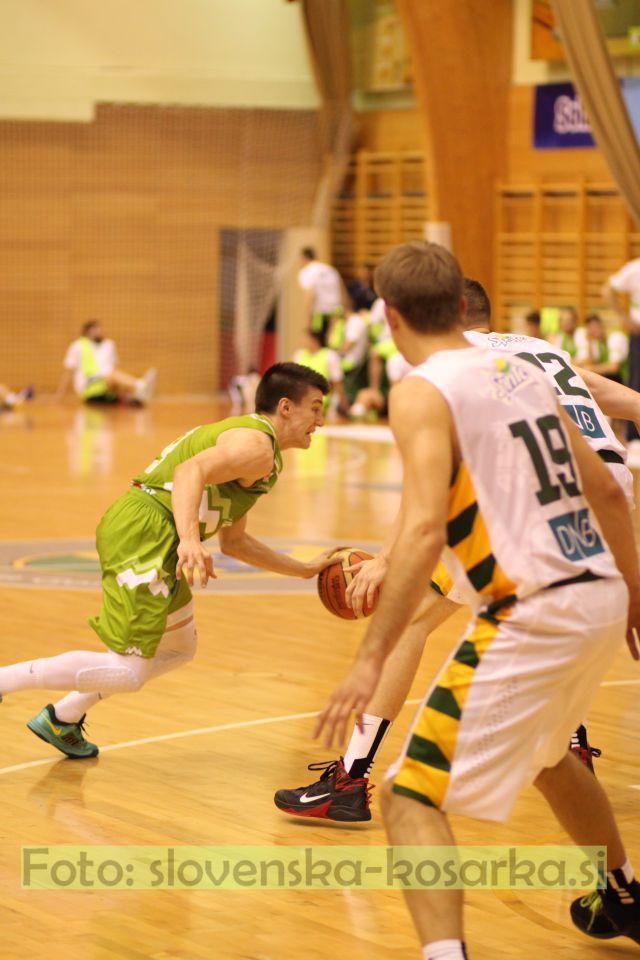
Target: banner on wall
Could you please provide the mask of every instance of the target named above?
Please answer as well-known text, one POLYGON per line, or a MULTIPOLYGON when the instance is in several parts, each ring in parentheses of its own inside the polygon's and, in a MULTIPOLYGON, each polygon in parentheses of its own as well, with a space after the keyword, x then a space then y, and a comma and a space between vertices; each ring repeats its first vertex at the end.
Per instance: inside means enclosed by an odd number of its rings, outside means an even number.
POLYGON ((571 82, 550 84, 537 86, 535 92, 534 127, 534 148, 541 149, 576 147, 591 147, 595 145, 588 119, 584 111, 579 96, 571 82))
MULTIPOLYGON (((585 113, 578 93, 571 82, 538 85, 535 90, 534 129, 534 149, 551 149, 595 146, 588 118, 585 113)), ((637 140, 640 144, 640 78, 626 78, 621 81, 622 92, 637 140)))

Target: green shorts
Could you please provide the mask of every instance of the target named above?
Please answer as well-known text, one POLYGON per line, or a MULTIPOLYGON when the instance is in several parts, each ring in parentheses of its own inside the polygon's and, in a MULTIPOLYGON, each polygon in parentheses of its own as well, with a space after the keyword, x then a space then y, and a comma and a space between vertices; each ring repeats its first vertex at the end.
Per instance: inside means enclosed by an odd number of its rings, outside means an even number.
POLYGON ((180 609, 190 602, 192 593, 185 579, 176 580, 178 535, 171 515, 146 492, 134 488, 114 502, 102 518, 96 532, 96 541, 102 569, 103 602, 100 613, 89 620, 90 625, 109 648, 120 654, 134 654, 148 658, 153 657, 164 633, 168 615, 180 609))

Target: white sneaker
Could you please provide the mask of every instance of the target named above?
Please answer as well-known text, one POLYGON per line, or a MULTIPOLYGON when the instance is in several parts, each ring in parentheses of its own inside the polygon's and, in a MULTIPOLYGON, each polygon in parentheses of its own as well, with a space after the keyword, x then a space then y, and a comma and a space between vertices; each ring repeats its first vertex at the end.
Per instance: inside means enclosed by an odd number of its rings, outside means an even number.
POLYGON ((154 368, 149 368, 141 379, 141 386, 137 392, 136 399, 143 404, 147 404, 154 395, 157 378, 157 370, 154 368))

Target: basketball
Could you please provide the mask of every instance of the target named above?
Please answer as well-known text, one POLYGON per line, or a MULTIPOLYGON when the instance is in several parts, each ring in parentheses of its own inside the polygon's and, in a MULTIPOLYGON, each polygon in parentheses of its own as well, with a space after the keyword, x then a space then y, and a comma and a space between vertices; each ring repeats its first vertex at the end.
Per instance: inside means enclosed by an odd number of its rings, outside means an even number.
MULTIPOLYGON (((336 555, 336 561, 318 574, 318 593, 324 607, 336 616, 346 620, 354 620, 358 618, 346 601, 346 591, 356 574, 347 571, 346 568, 358 562, 373 559, 372 555, 362 550, 355 550, 348 548, 336 555)), ((373 605, 369 605, 365 599, 363 614, 366 618, 373 613, 377 605, 379 597, 379 589, 376 588, 373 605)))

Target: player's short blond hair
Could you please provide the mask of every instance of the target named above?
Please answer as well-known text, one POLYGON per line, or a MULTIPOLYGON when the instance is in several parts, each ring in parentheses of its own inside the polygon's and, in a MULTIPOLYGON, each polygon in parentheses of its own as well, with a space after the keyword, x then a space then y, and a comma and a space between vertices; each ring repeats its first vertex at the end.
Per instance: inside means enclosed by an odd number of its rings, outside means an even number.
POLYGON ((419 241, 412 241, 396 247, 390 251, 376 268, 374 281, 376 290, 385 302, 399 312, 411 328, 422 333, 444 332, 461 324, 461 301, 463 294, 463 274, 457 259, 446 248, 434 243, 419 241))

